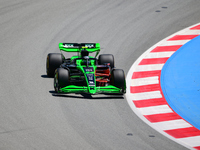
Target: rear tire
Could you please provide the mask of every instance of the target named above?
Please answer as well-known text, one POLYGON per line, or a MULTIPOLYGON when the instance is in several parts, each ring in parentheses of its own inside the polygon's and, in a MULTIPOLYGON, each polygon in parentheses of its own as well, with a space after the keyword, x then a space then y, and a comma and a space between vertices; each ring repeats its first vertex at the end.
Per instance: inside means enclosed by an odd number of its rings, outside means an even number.
POLYGON ((99 59, 98 60, 100 65, 104 65, 106 63, 110 63, 110 67, 113 68, 114 68, 114 56, 111 54, 101 54, 100 56, 99 54, 99 59))
POLYGON ((121 69, 113 69, 111 72, 111 80, 110 78, 111 85, 112 85, 123 90, 122 91, 124 94, 126 91, 126 84, 124 71, 121 69))
POLYGON ((61 54, 59 53, 50 53, 47 55, 46 64, 46 72, 49 77, 54 77, 55 70, 60 67, 60 66, 63 62, 63 59, 61 54))
POLYGON ((69 75, 69 71, 63 68, 57 68, 55 72, 54 81, 54 88, 56 92, 59 92, 60 88, 62 88, 69 85, 70 84, 69 75))

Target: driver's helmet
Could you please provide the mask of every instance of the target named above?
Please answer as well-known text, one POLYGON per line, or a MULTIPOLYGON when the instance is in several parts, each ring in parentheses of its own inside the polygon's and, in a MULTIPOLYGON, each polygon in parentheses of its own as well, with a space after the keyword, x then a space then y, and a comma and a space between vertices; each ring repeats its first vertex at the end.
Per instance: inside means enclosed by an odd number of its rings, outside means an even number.
POLYGON ((86 49, 82 49, 81 52, 81 57, 88 56, 89 54, 89 53, 86 49))

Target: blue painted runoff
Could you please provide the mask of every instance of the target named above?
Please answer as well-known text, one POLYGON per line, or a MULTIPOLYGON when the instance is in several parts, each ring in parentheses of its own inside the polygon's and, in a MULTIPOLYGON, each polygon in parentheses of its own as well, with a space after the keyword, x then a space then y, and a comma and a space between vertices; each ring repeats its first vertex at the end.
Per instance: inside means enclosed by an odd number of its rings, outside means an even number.
POLYGON ((183 118, 192 125, 200 130, 200 36, 197 36, 197 37, 193 39, 184 45, 173 54, 167 61, 163 67, 160 80, 161 80, 161 87, 165 98, 172 109, 183 118))

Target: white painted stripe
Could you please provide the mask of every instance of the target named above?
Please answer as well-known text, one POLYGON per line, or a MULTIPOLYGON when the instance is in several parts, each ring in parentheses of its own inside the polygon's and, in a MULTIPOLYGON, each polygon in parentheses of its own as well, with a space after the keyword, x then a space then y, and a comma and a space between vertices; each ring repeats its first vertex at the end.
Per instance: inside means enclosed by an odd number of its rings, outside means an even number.
POLYGON ((194 147, 200 146, 200 136, 192 136, 194 137, 181 138, 177 140, 188 144, 189 146, 194 147))
POLYGON ((171 57, 171 55, 176 51, 172 51, 168 52, 152 52, 147 54, 144 58, 162 58, 171 57))
POLYGON ((164 130, 169 130, 181 128, 192 127, 191 125, 184 120, 183 119, 179 119, 177 120, 165 121, 163 122, 153 123, 153 126, 159 129, 164 130))
POLYGON ((188 31, 181 33, 178 34, 180 35, 199 35, 200 34, 200 30, 188 30, 188 31))
POLYGON ((161 70, 164 64, 154 64, 152 65, 140 65, 136 67, 135 72, 146 71, 152 71, 157 70, 161 70))
POLYGON ((154 76, 154 77, 140 78, 136 79, 132 79, 131 82, 131 86, 140 86, 154 84, 159 84, 159 77, 158 76, 154 76))
POLYGON ((173 112, 171 108, 167 105, 160 105, 158 106, 154 106, 141 108, 137 108, 139 109, 140 112, 141 110, 142 115, 147 115, 160 114, 173 112))
POLYGON ((162 98, 162 96, 160 92, 161 91, 151 91, 153 92, 149 92, 137 93, 131 94, 131 99, 134 100, 143 100, 155 98, 162 98))
POLYGON ((159 47, 160 46, 172 46, 179 45, 183 45, 190 41, 191 40, 174 40, 170 41, 167 41, 160 43, 159 47))

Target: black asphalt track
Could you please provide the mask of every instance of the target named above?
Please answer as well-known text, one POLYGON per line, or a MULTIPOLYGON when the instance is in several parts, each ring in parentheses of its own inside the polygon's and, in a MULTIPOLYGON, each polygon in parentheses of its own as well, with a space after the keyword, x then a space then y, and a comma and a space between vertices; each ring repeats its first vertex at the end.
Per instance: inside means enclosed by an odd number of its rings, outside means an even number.
POLYGON ((139 56, 150 47, 166 37, 180 30, 192 25, 200 22, 200 0, 167 0, 163 1, 157 0, 82 0, 37 0, 33 1, 29 0, 5 0, 7 1, 0 1, 0 45, 1 52, 0 57, 0 121, 0 150, 30 150, 34 149, 39 150, 78 150, 82 149, 87 150, 91 149, 106 150, 112 149, 117 150, 182 150, 186 148, 168 139, 147 125, 136 116, 129 106, 125 97, 102 95, 96 95, 92 96, 75 94, 60 95, 54 94, 53 83, 53 79, 46 76, 45 64, 47 54, 53 52, 59 52, 58 43, 63 42, 96 42, 100 43, 102 48, 101 54, 110 53, 114 55, 116 67, 121 68, 127 73, 130 67, 139 56))

